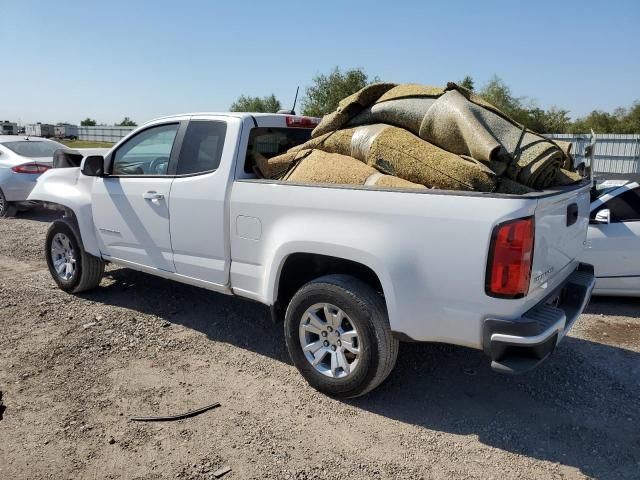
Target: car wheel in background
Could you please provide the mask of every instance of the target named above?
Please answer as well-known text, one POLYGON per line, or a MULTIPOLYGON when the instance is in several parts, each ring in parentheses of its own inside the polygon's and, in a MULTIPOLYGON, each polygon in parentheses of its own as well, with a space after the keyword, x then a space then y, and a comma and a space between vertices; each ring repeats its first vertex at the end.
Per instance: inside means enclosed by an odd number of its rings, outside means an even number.
POLYGON ((17 210, 15 203, 7 201, 5 195, 0 188, 0 217, 7 217, 14 216, 17 210))
POLYGON ((77 293, 95 288, 99 285, 104 272, 104 263, 101 259, 87 253, 83 249, 75 228, 69 221, 62 219, 52 223, 47 233, 45 245, 45 254, 49 270, 54 280, 63 291, 77 293))
POLYGON ((285 334, 287 346, 293 363, 311 386, 322 392, 335 397, 350 398, 365 394, 383 382, 394 367, 400 342, 392 336, 385 304, 382 296, 371 287, 357 278, 346 275, 328 275, 307 283, 294 296, 287 309, 285 320, 285 334))

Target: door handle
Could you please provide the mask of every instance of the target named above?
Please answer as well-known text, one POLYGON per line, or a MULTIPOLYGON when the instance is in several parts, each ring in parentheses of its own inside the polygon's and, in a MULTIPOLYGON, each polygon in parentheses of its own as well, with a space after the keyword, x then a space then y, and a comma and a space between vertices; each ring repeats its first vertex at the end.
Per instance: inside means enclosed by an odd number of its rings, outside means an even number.
POLYGON ((157 191, 148 191, 144 193, 143 194, 143 198, 147 200, 160 200, 164 198, 164 195, 156 192, 157 191))

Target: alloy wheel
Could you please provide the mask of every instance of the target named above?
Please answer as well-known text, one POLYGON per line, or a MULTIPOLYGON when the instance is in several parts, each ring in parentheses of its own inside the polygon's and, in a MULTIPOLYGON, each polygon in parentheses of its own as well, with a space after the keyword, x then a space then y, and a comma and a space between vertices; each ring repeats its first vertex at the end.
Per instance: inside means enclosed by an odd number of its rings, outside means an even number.
POLYGON ((67 281, 71 279, 75 273, 77 265, 76 253, 68 236, 63 233, 56 233, 52 240, 50 253, 53 265, 58 276, 62 280, 67 281))
POLYGON ((343 378, 352 374, 358 366, 360 357, 361 345, 357 330, 345 312, 336 306, 329 303, 317 303, 307 309, 300 320, 299 333, 300 345, 307 360, 317 372, 332 378, 343 378))

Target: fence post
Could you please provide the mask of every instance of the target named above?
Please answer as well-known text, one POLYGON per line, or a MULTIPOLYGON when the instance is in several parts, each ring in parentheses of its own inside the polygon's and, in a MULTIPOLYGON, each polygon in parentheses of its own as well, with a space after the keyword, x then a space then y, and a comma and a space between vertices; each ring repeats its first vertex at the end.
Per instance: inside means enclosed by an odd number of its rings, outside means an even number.
POLYGON ((634 158, 635 162, 635 167, 636 173, 640 173, 640 135, 636 135, 635 140, 636 147, 635 152, 634 158))

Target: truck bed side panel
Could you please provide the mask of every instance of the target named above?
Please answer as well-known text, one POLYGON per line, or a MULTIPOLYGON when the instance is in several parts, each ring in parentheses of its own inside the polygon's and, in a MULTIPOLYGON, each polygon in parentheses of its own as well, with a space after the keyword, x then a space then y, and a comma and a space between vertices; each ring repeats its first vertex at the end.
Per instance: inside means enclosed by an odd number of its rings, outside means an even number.
POLYGON ((495 224, 515 218, 533 215, 537 204, 536 199, 420 194, 406 192, 308 186, 255 181, 235 181, 230 202, 231 253, 232 259, 230 277, 235 293, 269 304, 277 298, 277 283, 282 264, 292 253, 316 253, 357 261, 376 271, 384 290, 392 329, 420 341, 441 341, 481 348, 481 322, 488 315, 498 315, 504 318, 516 317, 538 301, 540 297, 515 300, 494 299, 485 294, 485 271, 490 237, 495 224))

